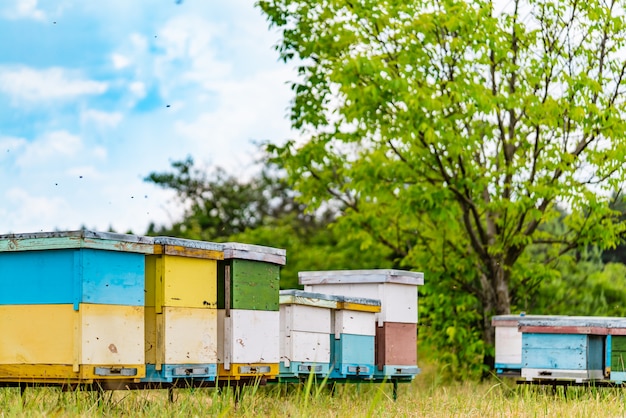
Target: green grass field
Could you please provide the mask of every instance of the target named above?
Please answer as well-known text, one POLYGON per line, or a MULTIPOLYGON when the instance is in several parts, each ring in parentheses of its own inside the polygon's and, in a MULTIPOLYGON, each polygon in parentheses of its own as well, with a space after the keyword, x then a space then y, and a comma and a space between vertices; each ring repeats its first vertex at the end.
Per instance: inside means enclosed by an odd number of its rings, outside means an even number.
POLYGON ((494 379, 484 383, 439 383, 435 372, 427 371, 416 378, 413 383, 400 385, 397 402, 392 399, 392 386, 388 384, 341 385, 333 395, 328 388, 314 385, 269 385, 244 389, 237 403, 230 389, 219 392, 213 389, 178 389, 174 391, 176 401, 169 403, 167 390, 128 391, 106 392, 101 396, 93 392, 63 392, 56 388, 43 388, 27 389, 22 401, 18 388, 0 388, 0 417, 27 416, 40 417, 82 416, 87 417, 112 416, 152 417, 164 416, 197 417, 219 416, 248 417, 256 416, 281 417, 421 417, 621 417, 626 416, 626 392, 620 388, 571 387, 566 391, 558 387, 555 393, 551 387, 519 386, 513 382, 494 379))

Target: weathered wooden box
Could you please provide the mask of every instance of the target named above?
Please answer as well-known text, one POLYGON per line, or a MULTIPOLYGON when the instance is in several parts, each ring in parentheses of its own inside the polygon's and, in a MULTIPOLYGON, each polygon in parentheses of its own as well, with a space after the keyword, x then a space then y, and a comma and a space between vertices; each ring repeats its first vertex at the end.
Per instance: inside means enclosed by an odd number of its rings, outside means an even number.
POLYGON ((613 318, 609 323, 608 333, 605 344, 605 357, 606 361, 605 368, 605 377, 608 377, 611 382, 618 384, 623 384, 626 380, 626 318, 613 318))
POLYGON ((323 271, 299 272, 299 283, 304 286, 305 291, 330 294, 360 297, 372 299, 377 299, 381 301, 381 312, 376 315, 379 327, 385 322, 411 323, 416 324, 418 319, 418 295, 417 286, 423 284, 423 273, 395 270, 344 270, 342 271, 323 271))
POLYGON ((0 305, 49 304, 72 304, 76 310, 80 303, 144 306, 145 300, 144 292, 145 254, 153 253, 154 247, 151 238, 123 234, 105 233, 83 230, 79 231, 0 235, 0 305))
POLYGON ((522 367, 522 334, 519 330, 519 323, 521 319, 528 323, 553 318, 558 320, 559 316, 531 315, 499 315, 492 317, 492 324, 495 329, 495 368, 497 374, 501 375, 520 376, 522 367))
POLYGON ((376 325, 376 315, 380 312, 381 304, 379 300, 359 297, 345 296, 338 296, 340 299, 337 308, 333 311, 331 343, 331 360, 332 366, 330 378, 349 378, 353 377, 366 378, 371 378, 376 371, 375 363, 376 325))
POLYGON ((218 376, 237 379, 244 377, 253 377, 258 376, 277 377, 279 373, 280 351, 279 339, 280 335, 280 311, 246 310, 236 309, 226 310, 218 309, 218 376))
POLYGON ((155 237, 154 255, 147 256, 146 275, 146 306, 145 327, 147 375, 144 382, 169 382, 177 378, 200 378, 213 381, 217 374, 217 261, 223 259, 223 249, 222 244, 166 237, 155 237))
POLYGON ((276 248, 230 242, 224 244, 224 260, 219 262, 218 299, 218 309, 233 309, 279 311, 279 291, 280 267, 286 264, 286 250, 276 248))
POLYGON ((340 304, 340 297, 291 289, 280 291, 280 377, 296 377, 312 374, 325 375, 329 373, 331 360, 331 342, 332 326, 331 321, 334 312, 340 304))
POLYGON ((0 305, 0 379, 5 380, 35 379, 44 381, 55 380, 64 380, 68 381, 117 378, 134 379, 145 376, 144 337, 144 306, 136 306, 93 304, 80 303, 77 311, 72 304, 0 305))
POLYGON ((603 317, 560 317, 556 318, 534 321, 520 320, 519 328, 522 333, 522 365, 521 376, 527 380, 552 380, 559 379, 574 380, 578 382, 603 379, 605 363, 605 341, 609 331, 609 324, 612 319, 603 317))

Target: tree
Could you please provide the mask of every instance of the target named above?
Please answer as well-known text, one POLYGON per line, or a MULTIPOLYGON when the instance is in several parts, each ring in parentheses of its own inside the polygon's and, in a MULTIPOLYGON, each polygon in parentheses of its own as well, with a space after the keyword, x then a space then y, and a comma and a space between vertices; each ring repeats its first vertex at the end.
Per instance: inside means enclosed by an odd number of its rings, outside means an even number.
POLYGON ((283 173, 266 159, 259 160, 260 172, 248 179, 239 179, 219 168, 211 170, 196 166, 190 156, 185 160, 172 162, 173 172, 151 173, 145 180, 176 192, 178 200, 186 209, 182 219, 169 226, 151 224, 147 235, 163 235, 217 242, 233 241, 287 249, 288 264, 281 270, 281 288, 298 288, 298 271, 315 270, 370 268, 376 266, 388 266, 386 259, 389 251, 381 246, 367 253, 360 251, 359 244, 329 226, 335 217, 335 209, 329 208, 312 213, 306 213, 305 206, 295 201, 296 194, 286 183, 283 173))
POLYGON ((292 124, 304 139, 269 148, 286 169, 303 202, 314 208, 333 200, 342 202, 345 208, 339 220, 363 240, 364 246, 374 242, 386 245, 405 268, 428 270, 425 289, 432 308, 436 294, 466 295, 479 305, 486 364, 493 362, 488 348, 494 343, 491 315, 507 313, 545 278, 553 277, 556 260, 572 250, 596 243, 601 249, 615 247, 624 228, 611 207, 610 196, 621 188, 626 176, 626 149, 624 95, 626 65, 623 54, 626 32, 623 3, 612 0, 513 0, 509 2, 442 0, 434 2, 381 0, 265 0, 258 3, 272 26, 283 32, 277 48, 282 59, 297 63, 299 78, 293 83, 292 124), (560 215, 560 210, 566 211, 562 231, 539 228, 560 215), (541 247, 546 255, 539 263, 530 256, 529 249, 541 247))

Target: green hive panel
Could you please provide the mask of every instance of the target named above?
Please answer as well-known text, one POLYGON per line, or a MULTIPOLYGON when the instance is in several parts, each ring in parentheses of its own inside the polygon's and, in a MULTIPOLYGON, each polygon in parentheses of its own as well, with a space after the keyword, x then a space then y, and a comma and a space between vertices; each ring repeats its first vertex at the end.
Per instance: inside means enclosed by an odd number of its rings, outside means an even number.
POLYGON ((230 300, 230 309, 279 311, 279 277, 280 265, 256 261, 235 259, 218 262, 218 309, 224 309, 226 288, 225 279, 225 267, 230 265, 231 271, 230 300))

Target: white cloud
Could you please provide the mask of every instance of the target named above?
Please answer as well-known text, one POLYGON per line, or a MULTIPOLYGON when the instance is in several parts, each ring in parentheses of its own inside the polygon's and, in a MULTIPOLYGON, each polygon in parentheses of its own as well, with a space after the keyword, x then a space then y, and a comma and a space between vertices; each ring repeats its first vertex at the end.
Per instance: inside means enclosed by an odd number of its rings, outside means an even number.
POLYGON ((42 21, 47 17, 44 12, 38 8, 38 0, 16 0, 12 5, 8 7, 4 10, 3 15, 7 18, 16 20, 19 19, 30 19, 42 21))
POLYGON ((129 58, 126 56, 122 54, 118 53, 112 53, 111 58, 112 62, 115 69, 123 69, 129 66, 131 62, 129 58))
POLYGON ((56 67, 40 70, 28 67, 23 66, 19 67, 0 67, 0 91, 10 96, 15 103, 44 101, 49 100, 63 100, 75 98, 78 96, 100 94, 104 93, 108 87, 106 83, 83 78, 80 74, 66 69, 56 67))
POLYGON ((6 203, 5 207, 12 208, 10 211, 6 210, 2 214, 4 218, 11 219, 10 224, 18 227, 21 230, 6 230, 3 227, 3 233, 10 232, 33 232, 43 230, 49 231, 54 229, 54 226, 58 219, 71 212, 71 209, 64 199, 58 196, 46 196, 33 194, 23 188, 16 187, 6 190, 3 198, 6 203))
POLYGON ((17 159, 17 164, 21 167, 35 167, 45 163, 61 163, 79 154, 83 148, 83 144, 81 138, 66 131, 55 131, 46 134, 26 146, 23 153, 17 159))
POLYGON ((0 160, 11 158, 20 153, 27 145, 26 139, 22 138, 4 136, 0 136, 0 160))
POLYGON ((105 128, 113 128, 117 127, 122 120, 123 116, 121 112, 106 112, 92 109, 88 109, 81 113, 81 121, 83 125, 87 125, 88 127, 105 128))
POLYGON ((136 81, 129 84, 129 90, 139 99, 145 97, 146 93, 146 87, 144 83, 139 81, 136 81))

